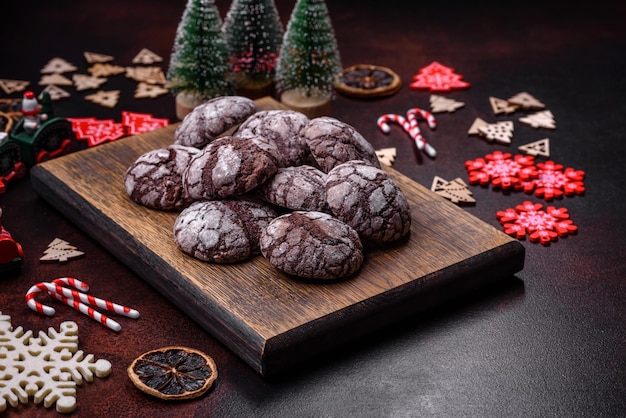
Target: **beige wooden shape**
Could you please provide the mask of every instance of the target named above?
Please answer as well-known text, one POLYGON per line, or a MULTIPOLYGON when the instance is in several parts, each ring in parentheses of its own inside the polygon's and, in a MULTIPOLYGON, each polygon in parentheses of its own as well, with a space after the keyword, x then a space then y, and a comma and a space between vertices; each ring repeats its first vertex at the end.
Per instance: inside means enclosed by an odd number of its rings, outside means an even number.
POLYGON ((52 84, 57 85, 66 85, 70 86, 74 84, 72 81, 64 76, 58 73, 54 73, 47 75, 43 75, 39 82, 39 85, 48 85, 52 84))
POLYGON ((431 111, 434 113, 449 112, 453 112, 465 105, 465 103, 449 98, 442 96, 434 94, 430 96, 430 101, 431 111))
POLYGON ((520 107, 518 105, 512 104, 505 100, 491 96, 489 97, 489 101, 493 111, 495 115, 502 114, 507 114, 512 113, 520 107))
POLYGON ((23 91, 30 83, 29 81, 20 80, 0 79, 0 88, 7 94, 11 94, 11 93, 23 91))
POLYGON ((525 92, 521 92, 508 99, 508 102, 512 104, 517 105, 524 109, 532 109, 537 110, 545 108, 545 105, 529 93, 525 92))
POLYGON ((116 105, 119 100, 120 94, 120 90, 116 90, 106 91, 101 90, 96 93, 86 96, 85 95, 85 99, 93 103, 98 104, 102 106, 112 108, 116 105))
POLYGON ((168 93, 169 91, 168 89, 158 85, 150 84, 143 82, 139 82, 135 91, 134 98, 155 98, 161 95, 168 93))
POLYGON ((519 146, 518 149, 519 151, 529 155, 536 156, 540 156, 548 158, 550 157, 550 153, 549 138, 545 138, 540 140, 523 145, 519 146))
POLYGON ((81 74, 74 74, 72 78, 75 87, 77 91, 81 91, 89 89, 93 89, 97 88, 101 85, 107 81, 107 78, 94 77, 89 75, 81 74))
POLYGON ((163 60, 160 56, 146 48, 144 48, 133 58, 132 62, 136 64, 151 64, 156 62, 160 62, 163 60))
POLYGON ((556 129, 555 121, 552 113, 548 110, 544 110, 526 116, 518 119, 519 121, 525 124, 529 125, 534 128, 539 128, 556 129))
MULTIPOLYGON (((50 97, 50 99, 54 101, 57 100, 61 100, 59 99, 70 97, 70 93, 63 89, 53 84, 50 84, 46 86, 43 91, 45 91, 49 93, 50 97)), ((42 95, 41 94, 39 97, 40 101, 42 97, 42 95)))
POLYGON ((395 147, 391 147, 389 148, 383 148, 375 151, 379 161, 384 164, 388 166, 392 166, 395 160, 396 154, 397 151, 395 147))
POLYGON ((96 63, 90 67, 88 71, 92 76, 97 77, 106 77, 118 74, 124 73, 126 68, 106 63, 96 63))
POLYGON ((479 128, 488 125, 488 123, 482 119, 480 118, 476 118, 468 131, 468 135, 480 135, 480 133, 479 128))
POLYGON ((77 70, 77 67, 62 58, 52 58, 41 70, 41 73, 45 74, 54 73, 61 73, 75 71, 77 70))
POLYGON ((96 63, 102 63, 111 61, 115 58, 113 56, 91 52, 86 51, 85 53, 84 51, 84 56, 87 62, 87 63, 91 64, 96 63))

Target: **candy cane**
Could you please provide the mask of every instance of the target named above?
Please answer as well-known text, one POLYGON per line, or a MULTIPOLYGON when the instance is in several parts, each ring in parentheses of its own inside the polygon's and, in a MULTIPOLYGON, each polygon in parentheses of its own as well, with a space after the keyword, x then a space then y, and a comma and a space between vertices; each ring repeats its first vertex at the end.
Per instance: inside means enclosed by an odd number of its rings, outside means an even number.
POLYGON ((410 128, 410 133, 414 139, 419 150, 424 150, 428 156, 432 158, 436 157, 436 150, 425 140, 421 134, 421 131, 418 124, 418 115, 427 121, 428 126, 432 129, 435 129, 437 125, 434 117, 430 112, 417 108, 412 108, 407 111, 407 116, 410 128))
POLYGON ((50 316, 55 313, 55 309, 49 306, 44 305, 34 299, 36 294, 42 291, 46 291, 50 295, 115 331, 119 331, 122 327, 117 322, 97 311, 88 304, 103 308, 111 312, 117 313, 132 318, 139 318, 139 312, 133 309, 82 293, 75 290, 66 288, 60 285, 61 283, 70 285, 76 289, 86 290, 90 287, 80 280, 68 277, 54 279, 51 283, 40 282, 31 287, 27 293, 25 299, 28 307, 36 312, 50 316))
POLYGON ((401 126, 406 132, 410 134, 410 125, 406 118, 400 115, 394 114, 384 114, 377 119, 377 124, 383 133, 389 133, 390 129, 389 122, 393 122, 401 126))

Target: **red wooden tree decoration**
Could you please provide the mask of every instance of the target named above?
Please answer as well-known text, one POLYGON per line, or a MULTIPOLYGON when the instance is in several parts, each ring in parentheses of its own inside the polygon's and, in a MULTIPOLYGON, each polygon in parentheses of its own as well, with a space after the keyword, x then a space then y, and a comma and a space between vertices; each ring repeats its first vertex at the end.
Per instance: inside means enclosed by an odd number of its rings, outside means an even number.
POLYGON ((411 89, 418 90, 430 90, 430 92, 448 92, 454 89, 464 89, 470 86, 469 82, 462 81, 463 76, 455 73, 453 68, 448 67, 436 62, 432 62, 431 64, 419 70, 418 74, 414 75, 413 82, 409 85, 411 89))

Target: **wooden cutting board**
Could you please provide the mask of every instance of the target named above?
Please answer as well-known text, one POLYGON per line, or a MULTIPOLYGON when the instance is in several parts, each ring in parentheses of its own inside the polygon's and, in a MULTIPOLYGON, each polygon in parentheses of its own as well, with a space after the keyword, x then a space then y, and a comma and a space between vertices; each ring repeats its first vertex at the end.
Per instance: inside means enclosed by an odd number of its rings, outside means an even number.
POLYGON ((518 242, 391 168, 386 169, 406 195, 412 208, 412 226, 409 238, 385 248, 369 249, 362 268, 356 276, 342 281, 321 283, 296 279, 280 273, 260 256, 240 264, 218 265, 198 261, 182 253, 175 245, 172 230, 177 214, 152 210, 132 202, 124 190, 123 177, 126 170, 142 153, 172 144, 175 124, 162 129, 123 139, 42 163, 31 169, 32 187, 60 211, 262 375, 267 376, 292 368, 312 357, 403 317, 495 280, 504 279, 521 270, 524 264, 524 247, 518 242))

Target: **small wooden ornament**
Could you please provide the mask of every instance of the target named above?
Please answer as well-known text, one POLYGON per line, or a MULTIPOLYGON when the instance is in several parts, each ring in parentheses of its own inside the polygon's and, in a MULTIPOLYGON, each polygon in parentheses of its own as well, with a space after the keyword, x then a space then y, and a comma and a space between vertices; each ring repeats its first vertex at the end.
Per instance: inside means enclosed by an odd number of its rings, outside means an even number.
POLYGON ((161 62, 164 60, 158 55, 146 48, 144 48, 132 59, 132 63, 139 64, 152 64, 156 62, 161 62))
POLYGON ((131 78, 139 82, 144 82, 152 84, 166 84, 166 78, 163 71, 160 67, 126 67, 126 77, 131 78))
POLYGON ((28 81, 20 80, 0 79, 0 88, 7 94, 11 94, 11 93, 23 91, 31 83, 28 81))
POLYGON ((125 68, 123 67, 110 64, 106 63, 96 63, 90 67, 88 71, 92 76, 97 77, 108 77, 114 75, 120 74, 125 72, 125 68))
POLYGON ((537 110, 544 109, 546 106, 530 94, 526 92, 521 92, 508 99, 508 103, 519 106, 524 109, 529 110, 537 110))
MULTIPOLYGON (((42 92, 43 94, 43 91, 48 92, 50 96, 50 99, 54 101, 64 98, 70 97, 70 93, 63 89, 53 84, 49 84, 51 85, 46 86, 42 92)), ((39 98, 41 101, 42 97, 42 94, 40 94, 39 98)))
POLYGON ((91 52, 84 52, 84 56, 88 64, 101 63, 108 62, 114 60, 114 57, 109 55, 102 54, 91 52))
POLYGON ((386 165, 388 166, 392 166, 395 160, 396 154, 397 156, 397 151, 395 147, 391 147, 389 148, 383 148, 375 151, 376 155, 381 163, 386 165))
POLYGON ((503 121, 485 125, 478 128, 479 134, 489 141, 494 141, 503 144, 510 144, 513 134, 514 126, 512 121, 503 121))
POLYGON ((74 83, 69 79, 58 73, 52 73, 54 74, 46 75, 42 76, 38 84, 41 85, 48 85, 52 84, 57 85, 66 85, 70 86, 74 83))
POLYGON ((489 101, 493 111, 495 115, 502 114, 509 114, 515 112, 519 107, 518 105, 512 104, 507 101, 508 100, 501 99, 494 97, 489 97, 489 101))
POLYGON ((431 188, 432 191, 456 204, 464 203, 467 204, 473 204, 477 201, 472 197, 472 193, 465 182, 461 178, 457 178, 451 181, 448 181, 438 176, 435 176, 432 183, 431 188))
POLYGON ((517 147, 519 151, 532 156, 540 156, 548 158, 550 157, 550 153, 549 138, 545 138, 540 140, 517 147))
POLYGON ((534 128, 556 129, 555 121, 552 113, 548 110, 544 110, 526 116, 518 119, 519 121, 525 124, 529 125, 534 128))
POLYGON ((85 95, 85 99, 93 103, 98 104, 102 106, 112 108, 116 105, 119 100, 120 94, 120 90, 116 90, 106 91, 101 90, 96 93, 86 96, 85 95))
POLYGON ((41 73, 45 74, 54 73, 60 74, 61 73, 74 71, 78 68, 64 59, 60 58, 53 58, 41 69, 41 73))
POLYGON ((83 74, 74 74, 72 78, 75 87, 77 91, 81 91, 89 89, 93 89, 97 88, 108 80, 105 78, 95 77, 83 74))
POLYGON ((476 118, 468 131, 468 135, 480 135, 480 133, 479 128, 489 125, 487 124, 489 123, 480 118, 476 118))
POLYGON ((161 95, 168 93, 169 91, 168 89, 158 85, 150 84, 143 82, 139 82, 135 91, 134 98, 155 98, 161 95))
POLYGON ((430 101, 431 111, 434 113, 449 112, 451 113, 464 106, 465 103, 448 98, 438 95, 432 94, 430 97, 430 101))
POLYGON ((48 248, 44 251, 44 255, 39 260, 42 262, 54 262, 65 263, 70 260, 82 257, 85 253, 81 251, 78 251, 77 247, 72 246, 69 242, 62 240, 56 237, 49 245, 48 243, 48 248))

